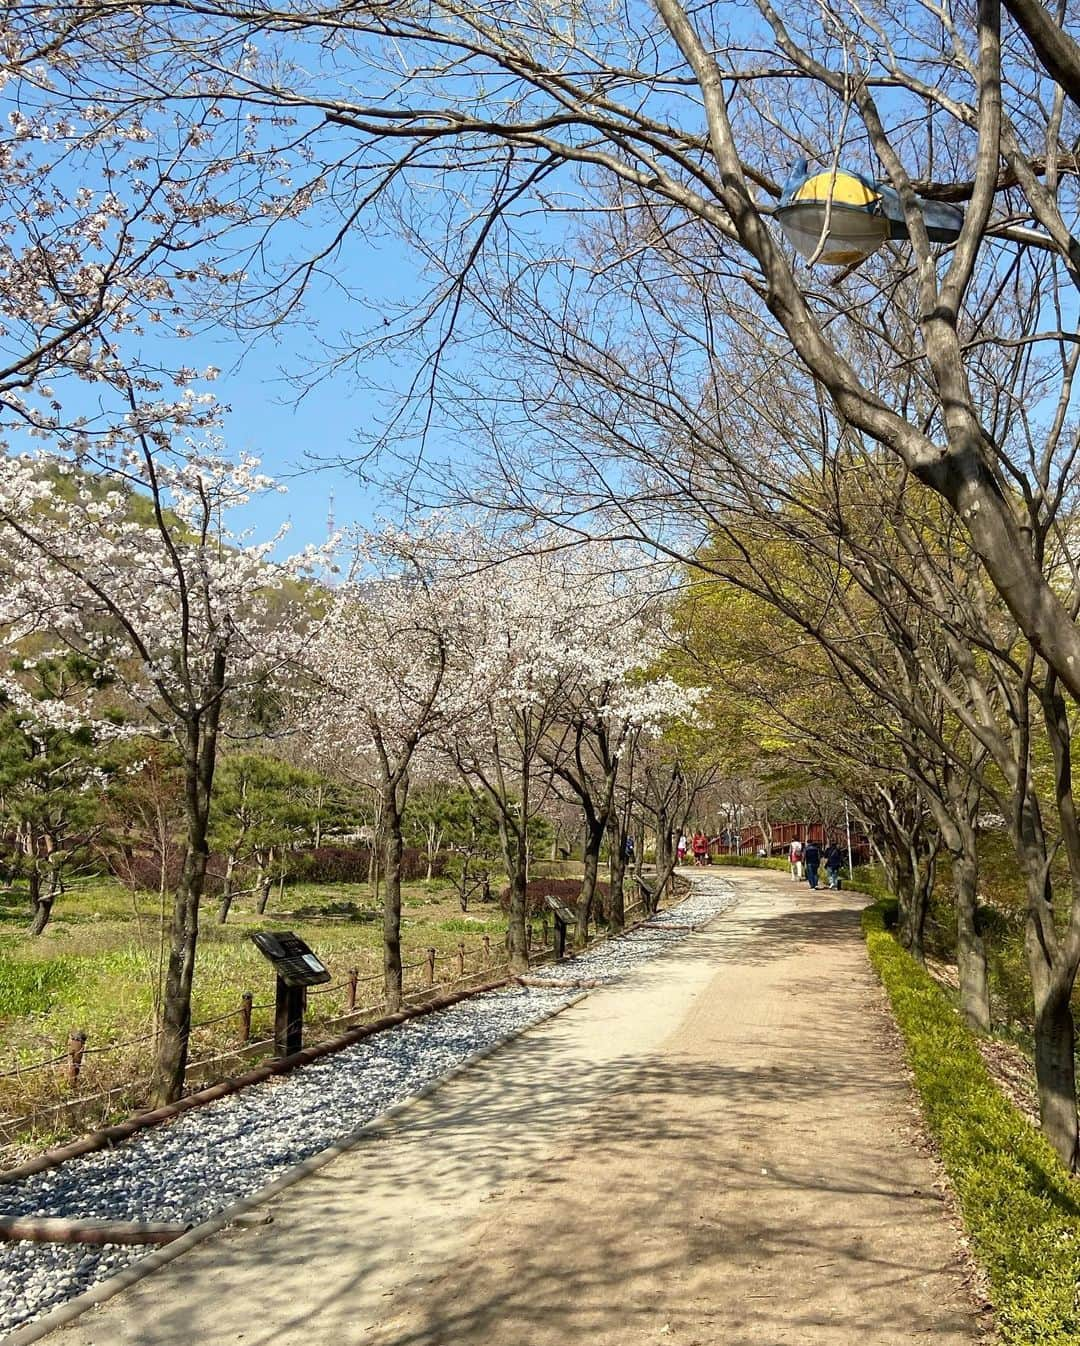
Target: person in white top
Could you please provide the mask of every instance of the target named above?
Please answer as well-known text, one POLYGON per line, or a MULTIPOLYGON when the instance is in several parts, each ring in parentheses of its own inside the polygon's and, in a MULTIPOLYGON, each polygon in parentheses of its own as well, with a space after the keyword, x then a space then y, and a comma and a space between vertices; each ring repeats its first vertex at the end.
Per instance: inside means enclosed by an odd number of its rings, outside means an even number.
POLYGON ((680 865, 684 862, 688 847, 688 842, 685 835, 680 835, 677 845, 677 860, 680 865))
POLYGON ((791 843, 789 849, 789 861, 792 879, 801 882, 803 878, 803 849, 802 842, 796 838, 791 843))

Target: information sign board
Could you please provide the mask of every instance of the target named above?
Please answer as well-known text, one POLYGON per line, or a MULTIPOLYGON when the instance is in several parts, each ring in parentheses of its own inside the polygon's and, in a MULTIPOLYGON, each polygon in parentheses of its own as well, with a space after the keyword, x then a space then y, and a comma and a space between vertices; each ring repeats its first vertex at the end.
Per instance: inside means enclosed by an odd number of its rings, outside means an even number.
POLYGON ((261 932, 252 933, 252 940, 267 959, 271 962, 278 977, 291 987, 305 987, 323 984, 332 981, 331 973, 305 942, 292 932, 261 932))
POLYGON ((545 898, 546 903, 559 919, 568 924, 576 924, 577 918, 575 911, 559 898, 548 894, 545 898))

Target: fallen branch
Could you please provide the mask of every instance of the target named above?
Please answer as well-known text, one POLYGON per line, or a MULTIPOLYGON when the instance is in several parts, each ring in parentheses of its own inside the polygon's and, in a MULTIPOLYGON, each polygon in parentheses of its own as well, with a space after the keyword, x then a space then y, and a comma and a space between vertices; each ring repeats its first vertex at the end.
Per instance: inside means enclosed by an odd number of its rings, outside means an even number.
POLYGON ((172 1242, 188 1231, 190 1224, 143 1221, 119 1221, 104 1219, 71 1219, 55 1217, 22 1217, 0 1216, 0 1240, 79 1244, 165 1245, 172 1242))
POLYGON ((566 979, 562 980, 526 977, 516 977, 512 979, 516 984, 527 987, 534 987, 544 989, 583 989, 596 988, 602 984, 598 979, 566 979))

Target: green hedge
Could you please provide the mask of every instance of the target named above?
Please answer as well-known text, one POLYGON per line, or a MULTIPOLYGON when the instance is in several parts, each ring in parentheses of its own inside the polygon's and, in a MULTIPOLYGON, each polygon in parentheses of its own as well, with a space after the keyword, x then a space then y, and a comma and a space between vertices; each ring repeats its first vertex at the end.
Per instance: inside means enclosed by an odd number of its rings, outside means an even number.
POLYGON ((710 866, 759 868, 776 870, 782 872, 789 872, 789 864, 787 860, 782 858, 771 858, 748 855, 720 855, 712 857, 710 866))
POLYGON ((928 1124, 959 1200, 973 1249, 987 1272, 1002 1342, 1015 1346, 1074 1346, 1080 1343, 1080 1184, 1072 1179, 1049 1145, 1000 1091, 991 1078, 976 1045, 944 990, 898 945, 886 927, 886 912, 880 903, 867 908, 862 917, 870 958, 886 989, 903 1036, 928 1124))

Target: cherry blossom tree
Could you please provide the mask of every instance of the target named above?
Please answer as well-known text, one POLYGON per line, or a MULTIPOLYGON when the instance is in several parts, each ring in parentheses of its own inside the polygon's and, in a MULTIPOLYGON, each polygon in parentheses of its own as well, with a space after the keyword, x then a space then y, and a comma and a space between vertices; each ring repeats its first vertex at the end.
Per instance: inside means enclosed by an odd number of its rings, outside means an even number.
MULTIPOLYGON (((584 945, 595 896, 601 850, 615 813, 615 790, 624 756, 638 741, 658 738, 665 728, 690 716, 698 699, 697 689, 681 685, 669 676, 649 672, 646 665, 655 642, 657 616, 655 600, 643 602, 640 590, 631 584, 620 593, 617 571, 601 583, 607 597, 594 608, 585 602, 579 610, 584 620, 578 634, 577 670, 566 680, 553 734, 540 745, 539 757, 578 800, 585 817, 584 876, 578 903, 575 942, 584 945), (591 612, 602 621, 588 620, 591 612)), ((607 915, 615 929, 623 925, 621 880, 607 915)), ((621 855, 621 833, 613 840, 621 855)))
POLYGON ((476 531, 462 530, 453 540, 455 565, 472 579, 466 639, 473 659, 478 696, 474 715, 452 739, 443 739, 443 748, 469 788, 489 802, 498 820, 500 843, 510 891, 507 949, 512 972, 528 970, 526 922, 530 823, 545 795, 536 778, 542 743, 553 733, 580 660, 578 608, 569 575, 568 554, 519 539, 515 548, 506 538, 493 543, 476 531))
POLYGON ((636 791, 639 806, 648 820, 655 837, 655 877, 651 899, 647 905, 654 906, 671 880, 677 863, 676 838, 685 831, 692 816, 722 774, 722 765, 712 756, 704 732, 677 735, 674 740, 643 745, 638 765, 636 791))
POLYGON ((510 883, 509 957, 514 971, 527 967, 526 926, 529 821, 542 801, 536 769, 543 764, 569 787, 585 812, 588 832, 577 935, 583 941, 595 893, 600 848, 611 814, 615 779, 623 750, 633 730, 655 734, 690 707, 693 694, 668 679, 646 676, 654 645, 654 602, 668 575, 635 554, 605 545, 589 545, 555 532, 485 539, 477 530, 463 529, 453 536, 455 566, 473 576, 467 608, 468 642, 472 655, 477 711, 445 749, 470 787, 488 799, 498 816, 503 857, 510 883))
MULTIPOLYGON (((0 89, 6 105, 0 125, 0 187, 5 205, 0 235, 0 431, 53 440, 63 437, 69 450, 98 463, 123 450, 133 423, 164 444, 181 429, 195 435, 214 427, 219 412, 205 386, 219 376, 216 367, 203 365, 189 352, 192 339, 214 322, 209 302, 243 275, 242 247, 264 233, 267 220, 291 216, 300 206, 256 120, 243 119, 232 127, 231 172, 223 172, 219 141, 224 116, 212 95, 181 107, 119 99, 117 89, 80 87, 80 64, 62 40, 47 39, 26 10, 20 17, 9 9, 0 24, 0 89)), ((199 78, 187 90, 209 92, 209 81, 199 78)), ((134 57, 139 42, 124 51, 134 57)))
POLYGON ((472 703, 473 689, 462 639, 462 584, 440 561, 429 536, 389 529, 359 537, 353 578, 335 594, 330 611, 308 653, 307 664, 317 690, 303 711, 314 740, 353 763, 356 769, 373 768, 385 880, 383 903, 384 988, 388 1004, 396 1009, 402 998, 401 921, 401 875, 404 815, 412 780, 435 736, 451 737, 472 703))
POLYGON ((174 739, 182 760, 186 839, 182 871, 173 899, 168 964, 152 1091, 158 1103, 178 1098, 184 1084, 201 900, 208 858, 208 831, 219 742, 227 709, 246 704, 293 668, 314 620, 297 583, 324 559, 312 551, 283 562, 273 559, 279 537, 259 544, 230 528, 229 515, 272 485, 251 457, 231 462, 218 448, 184 444, 163 452, 144 435, 135 436, 111 473, 90 476, 47 456, 0 458, 0 558, 8 579, 0 603, 0 619, 16 641, 42 631, 64 646, 99 662, 150 732, 174 739))

